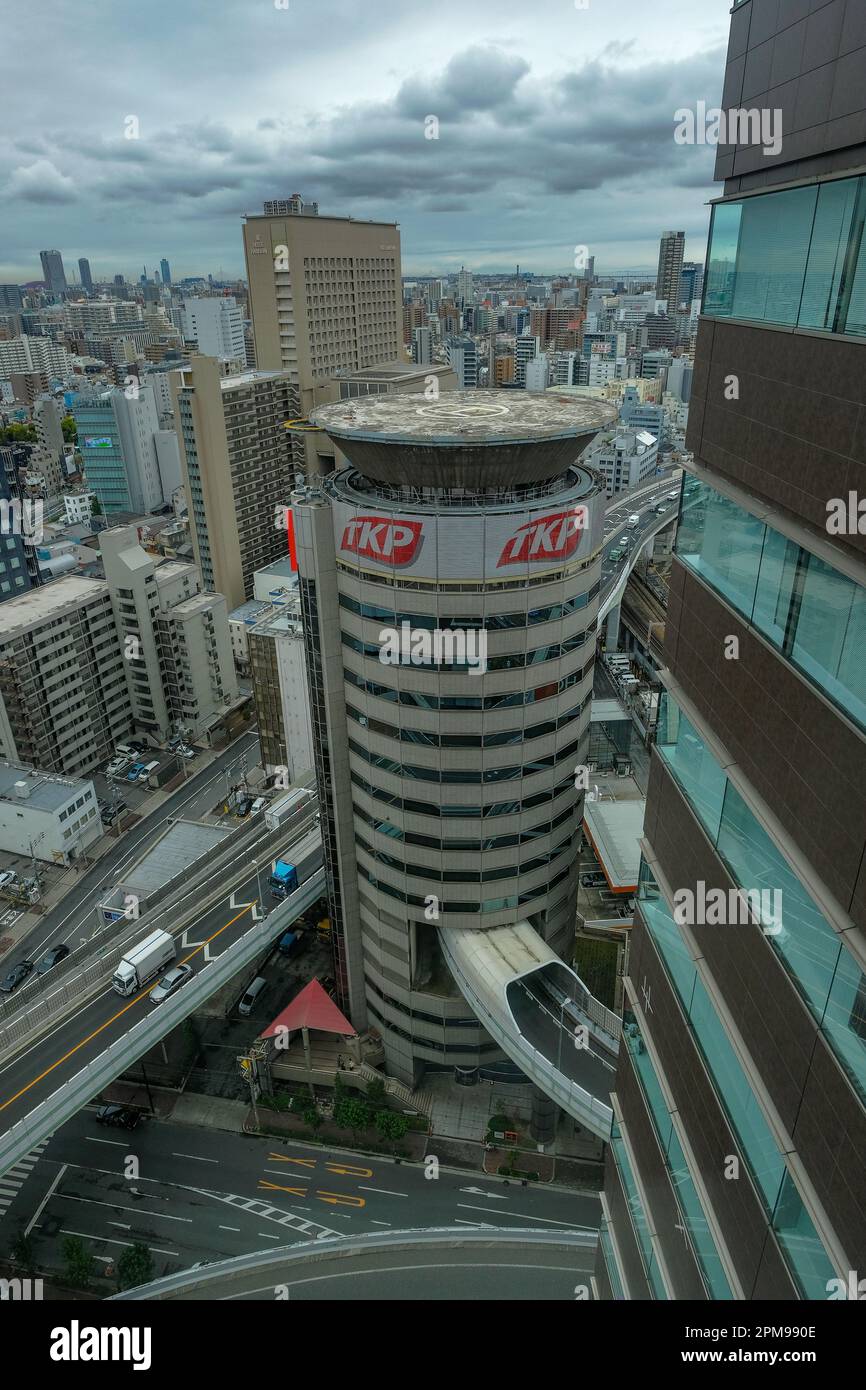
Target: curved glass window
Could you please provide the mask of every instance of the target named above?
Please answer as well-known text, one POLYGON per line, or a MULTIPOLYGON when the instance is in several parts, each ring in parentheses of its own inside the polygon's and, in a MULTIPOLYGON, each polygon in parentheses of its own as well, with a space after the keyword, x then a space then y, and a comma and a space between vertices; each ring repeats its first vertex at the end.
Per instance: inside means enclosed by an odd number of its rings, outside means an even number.
POLYGON ((866 238, 863 231, 866 212, 866 178, 859 176, 757 195, 742 200, 720 203, 713 208, 703 311, 708 316, 787 325, 834 333, 866 336, 866 238))
POLYGON ((817 1022, 830 1047, 862 1097, 866 1100, 866 976, 768 835, 710 753, 697 732, 667 694, 661 697, 657 749, 703 825, 736 884, 748 893, 767 891, 781 906, 780 917, 764 927, 768 939, 817 1022), (705 769, 706 786, 696 786, 695 768, 705 769))
POLYGON ((483 785, 528 776, 537 771, 547 770, 575 755, 580 745, 580 740, 576 740, 555 754, 526 764, 482 771, 443 770, 402 763, 370 752, 349 738, 349 749, 369 764, 395 775, 411 779, 446 784, 483 785))
MULTIPOLYGON (((487 671, 519 669, 553 660, 578 649, 595 637, 595 628, 586 631, 582 631, 560 643, 526 652, 518 652, 497 656, 488 656, 486 663, 487 671)), ((428 662, 418 660, 411 663, 416 669, 445 670, 449 673, 471 673, 477 675, 478 669, 477 664, 461 663, 438 663, 432 660, 428 662)), ((363 642, 342 631, 341 636, 342 643, 359 654, 379 661, 381 646, 376 643, 363 642)))
POLYGON ((591 668, 589 664, 557 682, 549 682, 528 690, 495 694, 483 697, 477 696, 445 697, 429 693, 395 689, 357 675, 354 671, 344 667, 344 677, 347 683, 373 696, 406 706, 444 712, 469 711, 489 711, 502 708, 521 707, 546 700, 574 687, 589 674, 591 668))
POLYGON ((702 482, 690 478, 685 485, 675 550, 681 562, 723 596, 741 617, 763 635, 787 660, 861 728, 866 729, 866 606, 865 589, 792 541, 784 537, 702 482))
POLYGON ((520 864, 512 864, 505 867, 480 871, 444 870, 437 874, 435 869, 425 866, 414 866, 384 852, 373 849, 362 837, 356 834, 355 839, 356 845, 376 861, 404 874, 425 879, 431 882, 456 883, 486 883, 512 879, 546 867, 572 847, 572 836, 568 837, 546 854, 520 864))
POLYGON ((632 1224, 637 1240, 647 1278, 656 1299, 666 1301, 668 1297, 652 1244, 647 1218, 618 1123, 614 1120, 610 1142, 612 1152, 629 1208, 632 1224))
MULTIPOLYGON (((474 902, 456 902, 443 899, 439 903, 439 912, 447 914, 483 914, 515 909, 528 905, 547 895, 568 878, 571 871, 570 866, 562 870, 546 884, 520 894, 474 902)), ((358 874, 377 890, 405 904, 423 909, 428 906, 427 898, 404 892, 380 880, 369 870, 358 864, 358 874)))
POLYGON ((575 805, 569 806, 554 819, 518 833, 490 837, 482 840, 473 840, 462 838, 442 838, 404 831, 389 821, 373 817, 353 802, 354 814, 372 829, 397 841, 439 851, 480 852, 518 846, 545 836, 565 823, 575 814, 575 805))
POLYGON ((457 818, 480 819, 519 814, 552 801, 568 789, 573 788, 574 779, 572 773, 552 787, 524 799, 493 802, 486 805, 442 805, 401 797, 363 779, 353 770, 350 775, 353 784, 384 804, 398 808, 406 812, 444 818, 457 818))
POLYGON ((818 1300, 827 1298, 827 1281, 834 1277, 834 1270, 790 1175, 737 1057, 648 865, 641 863, 639 887, 640 912, 659 951, 718 1096, 728 1118, 791 1271, 805 1298, 818 1300))
POLYGON ((350 705, 346 706, 348 716, 363 727, 381 736, 426 747, 450 749, 471 748, 490 748, 519 745, 556 732, 577 720, 587 706, 589 698, 555 719, 521 729, 491 732, 483 735, 462 734, 458 735, 444 734, 428 731, 400 728, 368 716, 350 705))
POLYGON ((344 594, 339 595, 340 606, 362 617, 395 625, 406 621, 414 628, 429 630, 472 627, 489 631, 525 628, 536 624, 560 620, 585 607, 599 592, 599 584, 589 590, 563 603, 521 612, 482 616, 456 616, 421 614, 390 609, 377 605, 360 602, 344 594))

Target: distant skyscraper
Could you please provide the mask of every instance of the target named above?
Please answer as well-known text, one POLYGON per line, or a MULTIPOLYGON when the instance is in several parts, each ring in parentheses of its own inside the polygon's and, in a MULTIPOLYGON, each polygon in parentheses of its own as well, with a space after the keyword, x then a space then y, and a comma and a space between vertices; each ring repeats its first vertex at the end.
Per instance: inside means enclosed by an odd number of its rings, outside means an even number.
POLYGON ((40 251, 40 258, 45 285, 48 292, 54 294, 61 294, 67 289, 67 285, 61 252, 55 249, 40 251))
POLYGON ((432 333, 430 327, 422 326, 413 329, 412 358, 415 365, 426 365, 432 363, 433 358, 432 347, 432 333))
POLYGON ((690 306, 692 302, 700 298, 703 286, 703 272, 704 268, 701 263, 689 262, 683 262, 681 276, 680 303, 690 306))
POLYGON ((169 262, 166 258, 162 258, 160 262, 160 272, 163 285, 171 285, 171 275, 169 262))
POLYGON ((685 233, 681 231, 668 231, 663 233, 661 238, 656 289, 656 297, 667 301, 669 313, 673 315, 678 307, 682 272, 685 240, 685 233))
POLYGON ((93 285, 91 271, 88 258, 79 258, 78 263, 80 279, 82 287, 87 294, 93 293, 93 285))
POLYGON ((462 307, 466 307, 472 304, 473 298, 473 277, 472 273, 462 268, 457 277, 457 298, 462 307))

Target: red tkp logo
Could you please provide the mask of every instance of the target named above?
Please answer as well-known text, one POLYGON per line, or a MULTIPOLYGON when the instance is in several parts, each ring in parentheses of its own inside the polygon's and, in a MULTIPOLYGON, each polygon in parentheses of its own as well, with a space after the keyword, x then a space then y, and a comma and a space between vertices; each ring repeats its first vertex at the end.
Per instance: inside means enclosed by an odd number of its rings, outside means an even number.
POLYGON ((341 550, 348 551, 393 567, 402 567, 410 564, 415 557, 422 542, 423 523, 376 516, 356 516, 345 526, 341 543, 341 550))
POLYGON ((583 505, 570 510, 537 518, 521 527, 506 541, 496 568, 515 563, 525 564, 569 559, 578 548, 581 536, 588 522, 588 509, 583 505))

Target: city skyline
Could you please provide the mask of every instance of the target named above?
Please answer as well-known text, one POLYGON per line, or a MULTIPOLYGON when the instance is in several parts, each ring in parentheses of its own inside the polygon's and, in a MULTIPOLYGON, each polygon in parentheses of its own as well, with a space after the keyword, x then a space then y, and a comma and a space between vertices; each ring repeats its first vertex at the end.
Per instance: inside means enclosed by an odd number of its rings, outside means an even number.
MULTIPOLYGON (((314 9, 294 0, 288 8, 223 9, 217 47, 197 15, 171 13, 176 52, 189 52, 188 38, 202 58, 194 73, 181 58, 176 82, 169 80, 173 58, 158 44, 161 25, 135 35, 136 70, 148 77, 128 81, 132 40, 102 27, 103 100, 63 130, 49 104, 53 58, 49 52, 44 85, 8 75, 16 121, 0 153, 2 281, 23 282, 39 278, 39 249, 57 245, 69 266, 85 255, 97 280, 122 273, 133 279, 167 255, 177 279, 210 272, 234 279, 243 274, 241 216, 297 189, 319 201, 323 213, 401 222, 405 273, 503 272, 518 262, 540 273, 568 271, 577 245, 588 245, 599 270, 652 270, 661 227, 673 224, 686 230, 686 259, 703 260, 714 150, 708 146, 674 143, 675 111, 718 101, 728 0, 711 0, 698 23, 686 0, 674 0, 659 18, 630 0, 580 11, 561 0, 545 0, 546 25, 513 0, 498 7, 496 21, 445 0, 430 17, 405 4, 394 7, 387 42, 350 0, 326 0, 314 9), (439 122, 436 140, 429 138, 431 116, 439 122), (151 81, 154 63, 166 80, 151 81), (292 60, 301 45, 304 65, 292 60)), ((65 63, 85 54, 89 30, 50 3, 47 14, 65 63)), ((32 41, 32 23, 21 12, 9 22, 9 51, 32 41)))

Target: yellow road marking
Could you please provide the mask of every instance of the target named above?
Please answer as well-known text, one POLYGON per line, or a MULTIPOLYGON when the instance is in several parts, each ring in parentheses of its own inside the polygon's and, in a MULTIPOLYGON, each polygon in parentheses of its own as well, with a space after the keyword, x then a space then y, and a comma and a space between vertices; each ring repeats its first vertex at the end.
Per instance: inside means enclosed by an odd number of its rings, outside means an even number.
POLYGON ((356 1167, 349 1165, 342 1165, 327 1163, 326 1167, 328 1171, 336 1175, 343 1175, 368 1178, 373 1176, 373 1170, 366 1168, 356 1167))
MULTIPOLYGON (((86 1037, 79 1042, 6 1101, 0 1103, 0 1112, 24 1095, 58 1067, 71 1058, 78 1051, 98 1036, 126 1013, 130 1009, 148 995, 155 986, 155 984, 132 1000, 86 1037)), ((181 963, 186 963, 197 953, 212 942, 250 909, 251 904, 246 906, 233 918, 211 936, 192 951, 181 963)))
POLYGON ((268 1155, 269 1160, 288 1163, 293 1163, 301 1166, 314 1167, 316 1160, 311 1158, 298 1158, 280 1154, 272 1153, 268 1155))
POLYGON ((327 1203, 335 1205, 342 1204, 363 1208, 366 1204, 365 1199, 358 1197, 340 1194, 334 1194, 321 1190, 317 1190, 315 1194, 321 1200, 327 1203))
POLYGON ((306 1196, 308 1195, 305 1189, 299 1189, 275 1184, 266 1180, 260 1179, 258 1185, 258 1190, 280 1191, 288 1193, 292 1195, 306 1196))

